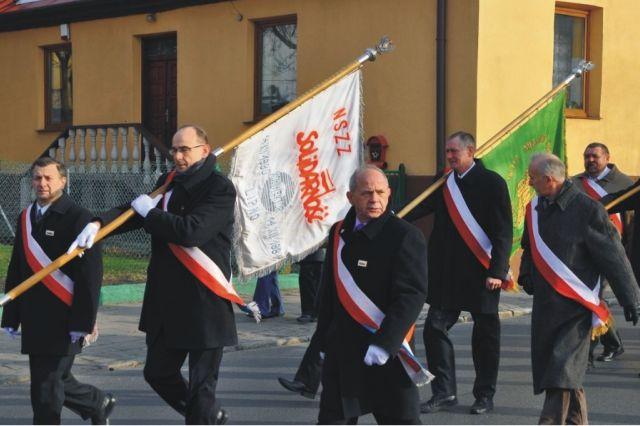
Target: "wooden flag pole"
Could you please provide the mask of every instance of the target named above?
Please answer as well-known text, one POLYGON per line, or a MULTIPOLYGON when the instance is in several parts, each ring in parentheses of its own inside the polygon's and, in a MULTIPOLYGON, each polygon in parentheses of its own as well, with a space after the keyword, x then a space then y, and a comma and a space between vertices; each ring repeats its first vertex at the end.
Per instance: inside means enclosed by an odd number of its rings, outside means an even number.
MULTIPOLYGON (((535 112, 560 91, 570 84, 575 78, 580 77, 583 73, 591 70, 594 66, 591 62, 581 61, 578 65, 566 79, 557 86, 547 93, 521 114, 503 128, 487 141, 477 150, 475 155, 480 158, 481 156, 485 155, 499 143, 503 138, 520 125, 535 112)), ((449 171, 433 183, 424 191, 403 208, 396 216, 403 217, 434 192, 444 183, 451 172, 449 171)))
POLYGON ((623 194, 619 197, 605 205, 605 209, 608 210, 612 208, 622 202, 639 192, 640 192, 640 186, 638 186, 634 188, 623 194))
MULTIPOLYGON (((288 104, 258 122, 224 146, 215 149, 212 154, 217 157, 235 147, 292 111, 316 95, 351 73, 363 67, 367 61, 373 62, 379 55, 393 50, 394 46, 389 38, 384 36, 374 48, 367 48, 363 54, 355 60, 324 81, 303 94, 288 104)), ((0 300, 0 308, 23 293, 52 272, 61 267, 85 251, 81 248, 76 248, 70 253, 62 255, 44 268, 5 294, 0 300)), ((135 212, 131 207, 114 220, 100 229, 95 239, 95 243, 101 240, 134 216, 135 212)), ((165 192, 166 188, 164 184, 150 194, 152 198, 165 192)))

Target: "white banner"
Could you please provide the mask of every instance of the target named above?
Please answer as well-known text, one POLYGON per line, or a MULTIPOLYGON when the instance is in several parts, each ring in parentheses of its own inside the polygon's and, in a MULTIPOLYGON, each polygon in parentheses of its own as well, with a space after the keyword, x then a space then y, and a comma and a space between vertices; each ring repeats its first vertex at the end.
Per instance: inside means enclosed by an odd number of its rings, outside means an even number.
POLYGON ((362 161, 361 120, 361 71, 349 75, 244 142, 236 148, 230 176, 237 189, 235 254, 241 278, 264 275, 287 261, 296 261, 317 248, 325 239, 331 226, 344 217, 349 208, 346 194, 350 177, 362 161))

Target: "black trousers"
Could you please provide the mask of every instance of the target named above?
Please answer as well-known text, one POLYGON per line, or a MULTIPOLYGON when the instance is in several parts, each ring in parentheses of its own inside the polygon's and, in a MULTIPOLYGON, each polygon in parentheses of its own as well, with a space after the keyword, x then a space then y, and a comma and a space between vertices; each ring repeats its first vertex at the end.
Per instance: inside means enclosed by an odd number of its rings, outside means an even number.
POLYGON ((314 333, 306 350, 297 371, 294 380, 302 383, 311 391, 316 394, 320 384, 322 372, 322 360, 320 357, 320 349, 319 351, 320 340, 318 334, 314 333))
POLYGON ((322 268, 322 262, 300 262, 299 277, 299 284, 301 304, 301 313, 314 316, 317 316, 317 300, 319 287, 321 282, 322 268))
POLYGON ((78 382, 70 372, 76 355, 61 356, 41 355, 29 355, 31 382, 30 390, 34 424, 60 424, 61 408, 65 406, 85 419, 100 413, 106 395, 99 389, 91 385, 78 382))
POLYGON ((223 348, 192 350, 169 348, 165 344, 163 336, 159 335, 148 347, 146 361, 144 369, 144 378, 159 396, 173 408, 185 417, 186 424, 213 424, 220 407, 215 394, 223 348), (188 354, 189 358, 189 381, 184 380, 180 370, 188 354))
MULTIPOLYGON (((435 375, 435 379, 431 382, 432 392, 435 397, 457 395, 454 350, 453 345, 448 336, 448 332, 458 319, 460 311, 448 310, 431 306, 429 310, 425 323, 423 335, 428 368, 435 375)), ((476 399, 483 397, 493 398, 496 390, 499 363, 500 341, 500 323, 498 314, 485 314, 471 313, 474 322, 472 334, 472 353, 476 376, 473 389, 473 393, 476 399)))
POLYGON ((604 346, 604 350, 607 351, 613 352, 617 350, 623 346, 622 340, 618 331, 613 324, 608 328, 607 332, 596 339, 591 341, 590 348, 589 358, 593 359, 595 350, 600 342, 604 346))

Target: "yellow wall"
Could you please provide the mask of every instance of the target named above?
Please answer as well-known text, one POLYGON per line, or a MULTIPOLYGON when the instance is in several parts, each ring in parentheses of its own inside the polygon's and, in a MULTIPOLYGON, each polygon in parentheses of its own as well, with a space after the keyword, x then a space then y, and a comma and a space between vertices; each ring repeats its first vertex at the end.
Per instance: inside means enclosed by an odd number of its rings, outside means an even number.
MULTIPOLYGON (((245 17, 241 22, 235 20, 234 12, 227 2, 199 6, 158 13, 156 22, 149 23, 140 15, 71 24, 74 88, 74 125, 137 122, 141 120, 140 36, 176 31, 178 48, 178 124, 199 123, 212 135, 213 145, 222 145, 247 128, 253 113, 253 26, 250 20, 296 13, 298 18, 298 93, 305 91, 356 58, 383 35, 391 35, 398 48, 364 68, 365 136, 383 133, 390 142, 389 157, 390 166, 395 169, 399 162, 405 162, 410 174, 431 174, 434 168, 435 70, 435 0, 402 0, 402 7, 395 0, 238 0, 235 5, 245 17)), ((0 58, 16 57, 20 67, 0 67, 1 82, 12 82, 0 100, 0 112, 15 118, 0 123, 0 133, 16 143, 0 143, 0 159, 32 160, 55 138, 56 133, 35 133, 42 124, 42 100, 43 82, 35 73, 42 60, 38 45, 60 42, 55 27, 0 34, 0 58), (15 103, 24 103, 18 112, 15 103)))
MULTIPOLYGON (((447 6, 446 61, 446 134, 449 135, 460 130, 475 133, 476 125, 476 106, 477 83, 476 76, 478 69, 478 17, 479 9, 478 0, 449 0, 447 6)), ((434 174, 435 170, 431 170, 430 174, 434 174)))
MULTIPOLYGON (((385 34, 392 37, 398 48, 364 68, 365 135, 385 134, 391 145, 387 155, 391 169, 403 161, 411 175, 433 175, 435 171, 435 112, 436 0, 240 0, 233 2, 245 18, 236 22, 233 8, 226 2, 157 13, 157 22, 149 23, 140 15, 71 24, 74 84, 74 123, 78 125, 141 121, 141 69, 140 36, 170 32, 178 33, 178 124, 200 123, 211 133, 214 145, 222 145, 248 127, 253 107, 253 26, 250 20, 296 13, 298 17, 298 93, 302 93, 355 58, 385 34)), ((462 128, 476 134, 481 144, 552 87, 554 0, 449 0, 447 28, 447 134, 462 128)), ((605 32, 590 35, 597 68, 591 75, 592 96, 590 108, 596 116, 589 119, 567 119, 567 135, 570 174, 580 171, 582 147, 594 139, 610 145, 614 161, 628 174, 640 175, 640 151, 631 145, 633 128, 640 120, 640 110, 632 102, 640 98, 640 79, 635 77, 640 60, 636 54, 640 31, 634 18, 640 15, 640 2, 633 0, 582 0, 586 7, 595 7, 592 24, 605 32)), ((0 136, 0 160, 32 161, 58 134, 39 131, 44 125, 43 56, 39 46, 60 43, 57 27, 0 33, 0 136)))
POLYGON ((44 126, 44 60, 42 52, 38 46, 59 43, 58 27, 44 29, 0 33, 0 160, 24 160, 31 161, 41 154, 57 135, 56 133, 44 133, 37 131, 44 126))
POLYGON ((640 2, 629 0, 622 2, 617 0, 582 2, 602 7, 603 22, 602 49, 602 63, 595 64, 600 67, 602 78, 602 91, 600 103, 600 116, 593 119, 567 119, 567 134, 570 173, 580 172, 582 165, 582 153, 586 144, 592 141, 601 141, 609 146, 612 156, 611 161, 616 163, 624 173, 636 176, 640 175, 640 153, 634 133, 640 121, 640 109, 636 105, 640 95, 640 81, 635 70, 640 69, 640 57, 638 51, 640 36, 638 21, 640 14, 640 2))
MULTIPOLYGON (((480 142, 485 141, 552 88, 554 0, 482 0, 480 4, 478 50, 477 135, 480 142)), ((633 0, 581 0, 579 7, 592 7, 592 33, 589 41, 596 69, 590 73, 590 111, 593 116, 586 119, 567 118, 566 125, 567 155, 570 175, 582 171, 582 153, 586 144, 592 141, 602 141, 611 148, 613 162, 630 175, 640 175, 640 151, 633 143, 634 128, 640 121, 640 109, 636 108, 634 100, 640 98, 640 81, 632 70, 640 68, 640 59, 637 54, 640 29, 635 21, 640 14, 640 2, 633 0)), ((563 2, 570 7, 575 2, 563 2)))

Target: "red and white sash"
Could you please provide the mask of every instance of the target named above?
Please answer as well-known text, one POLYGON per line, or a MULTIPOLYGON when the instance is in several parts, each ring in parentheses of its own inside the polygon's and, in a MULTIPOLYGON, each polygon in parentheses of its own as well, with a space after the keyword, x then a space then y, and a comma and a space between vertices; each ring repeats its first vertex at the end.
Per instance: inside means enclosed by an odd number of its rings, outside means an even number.
MULTIPOLYGON (((488 236, 474 217, 467 205, 454 177, 454 173, 451 173, 447 179, 443 189, 444 200, 449 214, 455 226, 463 240, 481 264, 488 270, 490 266, 492 244, 488 236)), ((517 289, 510 270, 509 270, 507 279, 503 280, 501 288, 507 291, 516 291, 517 289)))
MULTIPOLYGON (((584 177, 580 179, 584 188, 586 193, 594 200, 598 201, 604 196, 608 195, 608 192, 594 180, 584 177)), ((620 235, 622 235, 623 229, 622 219, 620 213, 608 215, 614 226, 618 231, 620 235)))
POLYGON ((536 268, 546 281, 560 294, 582 305, 593 313, 592 317, 593 335, 597 336, 605 332, 612 320, 611 315, 605 303, 599 298, 600 284, 600 277, 594 289, 591 289, 577 277, 571 269, 558 258, 546 244, 539 233, 538 213, 536 209, 539 197, 535 197, 527 206, 526 218, 532 256, 536 268))
MULTIPOLYGON (((253 312, 255 320, 260 321, 260 311, 255 302, 246 304, 237 293, 230 280, 227 280, 223 272, 217 264, 198 247, 185 247, 172 243, 168 243, 169 248, 179 261, 208 289, 218 296, 249 309, 253 312)), ((162 208, 166 213, 168 210, 168 204, 172 194, 173 189, 164 194, 162 201, 162 208)), ((170 183, 175 175, 174 171, 168 175, 166 183, 170 183)))
MULTIPOLYGON (((31 211, 33 204, 23 210, 21 219, 22 225, 22 238, 23 248, 27 262, 32 270, 35 274, 53 262, 52 261, 32 235, 31 211)), ((71 306, 73 300, 74 284, 73 280, 59 269, 57 269, 49 275, 42 279, 42 283, 57 297, 66 305, 71 306)))
MULTIPOLYGON (((333 253, 334 267, 334 278, 339 299, 342 305, 352 318, 370 332, 375 333, 380 327, 385 315, 368 297, 358 286, 342 260, 341 254, 344 247, 344 241, 340 235, 343 222, 339 222, 335 229, 333 253)), ((402 365, 409 376, 418 387, 430 382, 434 377, 429 371, 422 366, 413 353, 408 343, 415 327, 411 327, 404 340, 398 355, 402 365)))

